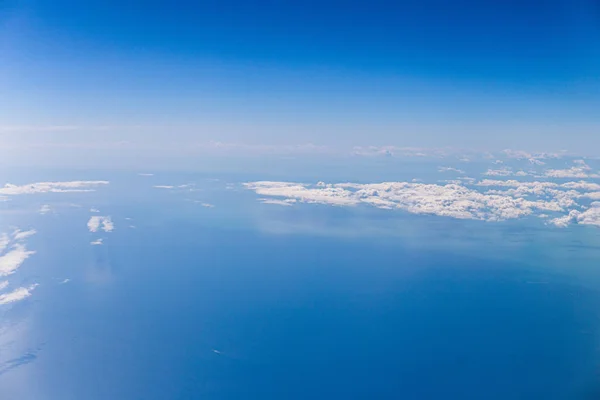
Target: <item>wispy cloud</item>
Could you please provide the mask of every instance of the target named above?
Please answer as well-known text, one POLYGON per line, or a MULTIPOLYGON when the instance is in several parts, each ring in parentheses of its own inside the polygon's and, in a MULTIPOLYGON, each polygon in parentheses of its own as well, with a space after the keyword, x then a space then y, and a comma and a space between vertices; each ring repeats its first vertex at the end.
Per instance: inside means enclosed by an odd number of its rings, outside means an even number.
POLYGON ((13 234, 13 236, 14 240, 21 241, 26 239, 36 234, 38 232, 34 229, 33 229, 26 231, 16 230, 13 234))
POLYGON ((48 205, 42 205, 40 208, 39 213, 43 215, 48 214, 51 210, 50 206, 48 205))
POLYGON ((0 257, 0 277, 10 275, 14 273, 31 255, 35 254, 35 251, 28 251, 23 244, 17 243, 10 250, 0 257))
POLYGON ((103 240, 104 239, 100 238, 94 241, 90 242, 91 245, 101 245, 103 244, 103 240))
POLYGON ((452 167, 439 167, 438 170, 440 172, 454 172, 460 174, 465 174, 465 171, 463 170, 452 167))
POLYGON ((32 291, 38 286, 38 284, 34 284, 27 287, 22 287, 18 288, 11 292, 4 294, 0 295, 0 305, 2 305, 11 303, 22 300, 30 296, 32 291))

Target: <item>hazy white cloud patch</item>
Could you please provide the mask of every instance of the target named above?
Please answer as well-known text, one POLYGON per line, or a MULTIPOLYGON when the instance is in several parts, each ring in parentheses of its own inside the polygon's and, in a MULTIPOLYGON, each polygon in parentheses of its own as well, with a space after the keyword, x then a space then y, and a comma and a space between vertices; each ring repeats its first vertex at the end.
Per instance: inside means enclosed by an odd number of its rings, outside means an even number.
POLYGON ((94 191, 96 186, 109 185, 109 181, 72 181, 68 182, 41 182, 24 185, 15 185, 8 183, 3 187, 0 187, 0 195, 7 195, 5 196, 45 193, 58 193, 81 192, 87 192, 94 191))
POLYGON ((137 175, 145 177, 151 177, 155 175, 152 173, 140 173, 137 175))
POLYGON ((36 234, 37 233, 35 229, 33 229, 26 231, 16 230, 13 232, 13 236, 14 240, 21 241, 26 239, 36 234))
POLYGON ((3 305, 19 301, 31 296, 31 292, 38 286, 38 284, 34 284, 27 287, 22 287, 18 288, 11 292, 4 294, 0 295, 0 305, 3 305))
POLYGON ((71 279, 67 278, 58 283, 61 284, 65 284, 71 281, 69 280, 71 279))
POLYGON ((0 291, 1 291, 8 287, 9 283, 8 281, 0 281, 0 291))
POLYGON ((439 167, 438 170, 440 172, 454 172, 460 174, 465 174, 465 171, 457 168, 451 167, 439 167))
POLYGON ((92 213, 100 213, 100 210, 99 210, 95 208, 91 208, 90 211, 92 213))
POLYGON ((1 234, 0 235, 0 254, 3 252, 10 243, 10 238, 7 233, 3 233, 1 234))
POLYGON ((93 216, 88 220, 87 226, 90 232, 98 232, 100 229, 106 232, 112 232, 114 229, 114 224, 109 216, 93 216))
POLYGON ((51 209, 49 205, 42 205, 39 210, 39 213, 43 215, 47 214, 51 212, 51 209))
POLYGON ((101 238, 99 239, 98 239, 89 243, 92 245, 102 245, 103 243, 103 239, 101 238))
POLYGON ((294 199, 283 199, 285 200, 278 199, 274 199, 260 198, 259 201, 264 204, 269 204, 285 206, 292 206, 297 201, 294 199))
POLYGON ((155 187, 153 188, 164 189, 172 189, 176 186, 168 185, 156 185, 152 187, 155 187))
POLYGON ((491 176, 509 176, 513 175, 513 172, 511 168, 507 167, 502 167, 504 168, 494 169, 488 169, 484 174, 484 175, 491 176))

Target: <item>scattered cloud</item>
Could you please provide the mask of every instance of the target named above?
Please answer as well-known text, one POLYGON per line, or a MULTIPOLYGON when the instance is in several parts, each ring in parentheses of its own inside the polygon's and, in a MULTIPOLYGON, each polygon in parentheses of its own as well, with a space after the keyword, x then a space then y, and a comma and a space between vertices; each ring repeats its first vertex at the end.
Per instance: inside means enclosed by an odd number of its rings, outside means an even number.
POLYGON ((91 208, 90 211, 92 213, 98 213, 101 211, 95 208, 91 208))
POLYGON ((89 220, 87 224, 88 228, 90 232, 96 232, 101 229, 107 232, 112 232, 114 229, 114 224, 109 216, 92 216, 89 220))
POLYGON ((14 273, 31 255, 35 254, 35 251, 28 251, 24 245, 20 243, 16 243, 10 250, 0 257, 0 277, 10 275, 14 273))
POLYGON ((90 242, 91 245, 101 245, 103 244, 103 240, 104 239, 100 238, 94 241, 90 242))
POLYGON ((41 182, 24 185, 15 185, 8 183, 3 187, 0 187, 0 195, 18 195, 44 193, 58 193, 81 192, 86 192, 95 191, 92 188, 102 185, 108 185, 109 181, 72 181, 68 182, 41 182))
POLYGON ((593 202, 590 208, 582 212, 578 210, 571 210, 568 215, 561 217, 553 219, 549 222, 559 227, 565 227, 572 223, 579 224, 600 226, 600 202, 593 202))
POLYGON ((502 167, 504 168, 496 169, 488 169, 484 174, 484 175, 491 176, 509 176, 513 175, 512 169, 507 167, 502 167))
POLYGON ((137 175, 147 177, 151 177, 155 175, 152 173, 140 173, 137 175))
POLYGON ((7 281, 0 281, 0 291, 6 289, 4 288, 8 287, 9 282, 7 281))
POLYGON ((438 170, 440 172, 455 172, 459 174, 465 174, 465 171, 463 170, 452 167, 439 167, 438 170))
POLYGON ((167 185, 157 185, 153 186, 154 188, 165 189, 173 189, 174 187, 175 186, 167 185))
POLYGON ((48 205, 42 205, 40 208, 39 213, 43 215, 48 214, 51 210, 50 206, 48 205))
POLYGON ((13 233, 13 236, 14 240, 21 241, 26 239, 36 234, 36 230, 32 229, 32 230, 25 231, 17 230, 13 233))
POLYGON ((18 288, 11 292, 4 294, 0 295, 0 305, 3 305, 11 303, 22 300, 30 296, 32 291, 38 286, 38 284, 34 284, 27 287, 22 287, 18 288))
POLYGON ((71 279, 67 278, 58 283, 61 284, 65 284, 71 281, 69 280, 71 279))
POLYGON ((260 198, 259 201, 264 204, 269 204, 285 206, 292 206, 297 201, 294 199, 284 199, 286 200, 274 199, 260 198))
POLYGON ((545 171, 543 176, 550 178, 596 178, 600 177, 600 175, 593 173, 588 172, 588 168, 578 167, 573 167, 566 169, 550 169, 545 171))

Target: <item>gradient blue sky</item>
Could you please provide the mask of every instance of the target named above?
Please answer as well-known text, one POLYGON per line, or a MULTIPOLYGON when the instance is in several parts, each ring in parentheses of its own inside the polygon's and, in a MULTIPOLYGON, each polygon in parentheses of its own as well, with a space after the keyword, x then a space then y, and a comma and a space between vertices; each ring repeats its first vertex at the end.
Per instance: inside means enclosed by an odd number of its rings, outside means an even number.
POLYGON ((592 0, 454 1, 434 0, 412 1, 162 1, 128 2, 105 0, 10 0, 0 3, 0 136, 5 147, 13 150, 23 144, 79 146, 86 144, 127 142, 158 146, 175 141, 182 144, 213 141, 261 144, 313 143, 330 146, 377 145, 420 146, 445 146, 586 151, 600 142, 600 4, 592 0))

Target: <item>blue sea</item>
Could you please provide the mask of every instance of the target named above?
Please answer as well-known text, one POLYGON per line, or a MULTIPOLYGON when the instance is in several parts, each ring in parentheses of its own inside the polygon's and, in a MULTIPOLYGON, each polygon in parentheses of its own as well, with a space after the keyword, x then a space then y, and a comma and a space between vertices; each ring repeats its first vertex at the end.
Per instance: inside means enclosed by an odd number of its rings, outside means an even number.
POLYGON ((16 198, 1 204, 1 229, 36 229, 26 246, 34 252, 10 279, 20 285, 39 284, 29 298, 0 309, 0 398, 4 400, 234 399, 600 399, 600 235, 594 227, 575 226, 558 231, 529 220, 497 223, 459 220, 369 208, 343 208, 312 204, 283 207, 259 203, 241 184, 258 176, 170 173, 144 178, 130 172, 106 171, 37 172, 36 176, 14 176, 15 183, 86 179, 109 179, 111 187, 90 193, 50 193, 16 198), (92 206, 112 218, 116 228, 111 232, 90 233, 86 227, 92 206), (160 190, 151 185, 183 185, 193 182, 194 191, 160 190), (54 211, 41 215, 35 211, 45 203, 54 211), (102 237, 103 245, 89 244, 102 237))

